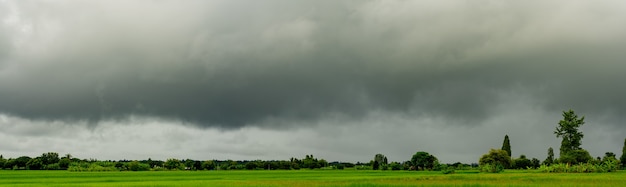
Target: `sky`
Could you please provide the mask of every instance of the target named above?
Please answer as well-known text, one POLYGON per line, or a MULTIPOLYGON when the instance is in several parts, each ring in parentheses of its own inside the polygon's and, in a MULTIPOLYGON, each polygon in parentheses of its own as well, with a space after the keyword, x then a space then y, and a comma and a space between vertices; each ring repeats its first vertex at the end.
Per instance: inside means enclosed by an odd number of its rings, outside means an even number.
POLYGON ((548 147, 558 150, 561 141, 553 133, 563 111, 571 109, 584 118, 582 147, 596 157, 608 152, 620 154, 625 136, 626 104, 626 1, 587 1, 550 0, 546 1, 453 0, 412 1, 340 0, 269 0, 257 1, 235 0, 184 1, 164 0, 22 1, 0 0, 0 143, 0 153, 6 157, 35 156, 45 152, 69 153, 76 157, 106 160, 131 159, 181 159, 286 160, 311 154, 329 161, 367 162, 378 153, 386 155, 390 161, 407 161, 416 151, 427 151, 444 163, 474 163, 492 148, 500 148, 505 134, 510 136, 513 158, 523 154, 530 158, 546 159, 548 147))

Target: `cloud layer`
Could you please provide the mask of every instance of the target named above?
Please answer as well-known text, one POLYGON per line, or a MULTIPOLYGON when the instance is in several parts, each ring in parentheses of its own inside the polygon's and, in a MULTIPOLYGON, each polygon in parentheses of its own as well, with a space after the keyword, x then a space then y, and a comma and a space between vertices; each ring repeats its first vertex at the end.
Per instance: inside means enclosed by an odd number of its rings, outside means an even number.
MULTIPOLYGON (((102 125, 135 117, 160 119, 202 128, 236 130, 253 128, 268 129, 318 129, 328 125, 329 116, 341 116, 344 121, 332 125, 336 128, 372 127, 370 120, 373 113, 387 114, 379 117, 410 116, 415 120, 443 119, 436 123, 418 123, 423 126, 435 124, 434 129, 481 128, 497 119, 503 122, 521 118, 512 115, 530 113, 513 109, 543 111, 525 116, 529 121, 553 127, 560 111, 572 108, 612 132, 624 132, 622 123, 626 109, 625 59, 626 37, 626 3, 613 1, 574 2, 564 1, 535 1, 513 2, 491 1, 308 1, 273 0, 264 2, 235 1, 0 1, 0 113, 15 118, 39 121, 61 121, 73 124, 102 125), (512 110, 504 115, 501 110, 512 110)), ((407 128, 397 121, 387 125, 391 129, 407 128)))

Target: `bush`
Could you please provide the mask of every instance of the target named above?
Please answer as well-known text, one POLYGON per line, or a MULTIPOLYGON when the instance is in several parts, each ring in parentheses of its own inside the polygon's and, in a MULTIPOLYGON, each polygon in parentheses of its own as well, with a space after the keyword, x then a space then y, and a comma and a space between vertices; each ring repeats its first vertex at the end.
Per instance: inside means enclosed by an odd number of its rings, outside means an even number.
POLYGON ((612 160, 608 160, 599 164, 585 163, 581 163, 574 165, 567 164, 563 163, 553 164, 549 166, 545 165, 541 165, 539 168, 539 172, 550 173, 598 173, 613 172, 617 170, 619 166, 618 162, 612 160))
POLYGON ((583 149, 578 149, 580 150, 574 150, 564 155, 561 155, 561 158, 558 159, 559 163, 579 164, 580 163, 587 163, 594 160, 587 151, 583 149))
POLYGON ((511 159, 506 151, 498 149, 491 149, 488 153, 482 156, 479 161, 481 169, 484 172, 497 173, 501 172, 503 169, 511 166, 511 159))
POLYGON ((402 170, 402 165, 400 163, 396 162, 393 162, 389 164, 389 165, 392 171, 393 170, 402 170))
POLYGON ((504 166, 503 166, 500 164, 484 164, 480 166, 480 170, 481 172, 494 173, 499 173, 504 171, 504 166))
POLYGON ((127 166, 128 170, 133 171, 148 171, 150 170, 150 166, 149 165, 144 163, 140 163, 137 161, 134 161, 127 163, 127 166))
POLYGON ((335 167, 339 170, 343 170, 345 166, 343 164, 339 164, 335 167))
POLYGON ((60 163, 53 163, 55 164, 50 164, 45 167, 46 170, 60 170, 61 168, 59 164, 60 163))

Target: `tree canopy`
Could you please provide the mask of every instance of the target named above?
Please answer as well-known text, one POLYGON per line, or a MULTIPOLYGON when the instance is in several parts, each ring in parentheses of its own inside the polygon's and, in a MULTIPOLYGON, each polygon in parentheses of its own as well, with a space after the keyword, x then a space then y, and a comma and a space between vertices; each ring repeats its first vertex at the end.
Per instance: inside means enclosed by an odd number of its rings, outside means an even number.
POLYGON ((482 156, 479 161, 479 164, 482 165, 488 164, 493 165, 501 165, 501 166, 506 168, 511 166, 511 158, 506 151, 499 149, 491 149, 488 153, 482 156))
POLYGON ((560 120, 556 129, 554 133, 556 134, 557 138, 563 138, 561 145, 560 152, 561 156, 566 155, 572 151, 581 149, 581 141, 584 136, 582 132, 578 131, 578 128, 585 124, 584 119, 585 117, 583 116, 579 118, 577 114, 572 110, 564 111, 562 115, 564 120, 560 120))
POLYGON ((507 151, 509 157, 511 157, 512 154, 511 149, 510 143, 508 135, 505 135, 505 136, 501 150, 507 151))
POLYGON ((432 169, 438 161, 438 159, 434 156, 426 152, 420 151, 421 152, 417 152, 412 156, 411 161, 413 167, 415 167, 415 170, 419 170, 432 169))

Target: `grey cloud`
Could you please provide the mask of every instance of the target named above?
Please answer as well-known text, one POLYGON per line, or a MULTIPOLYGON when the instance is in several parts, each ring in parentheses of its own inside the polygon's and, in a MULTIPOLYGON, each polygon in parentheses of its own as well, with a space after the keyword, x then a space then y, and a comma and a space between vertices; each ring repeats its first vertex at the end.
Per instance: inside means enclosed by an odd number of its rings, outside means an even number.
POLYGON ((183 121, 204 127, 238 128, 261 124, 265 127, 278 128, 290 124, 269 124, 263 122, 278 118, 287 121, 317 121, 329 114, 338 113, 358 119, 375 110, 427 117, 435 116, 478 126, 497 113, 495 107, 508 99, 498 97, 504 92, 519 91, 532 98, 533 103, 552 112, 572 108, 588 115, 598 115, 611 111, 610 121, 617 121, 626 110, 622 96, 626 91, 622 83, 625 66, 622 62, 626 27, 622 23, 626 17, 621 9, 609 2, 567 3, 557 1, 548 3, 484 1, 463 2, 447 1, 390 2, 386 1, 270 1, 260 2, 238 1, 155 1, 21 2, 15 3, 19 14, 17 21, 0 27, 0 73, 0 112, 31 119, 56 120, 72 120, 98 122, 104 119, 118 119, 134 115, 155 116, 183 121), (22 32, 17 27, 32 27, 32 31, 22 32))

